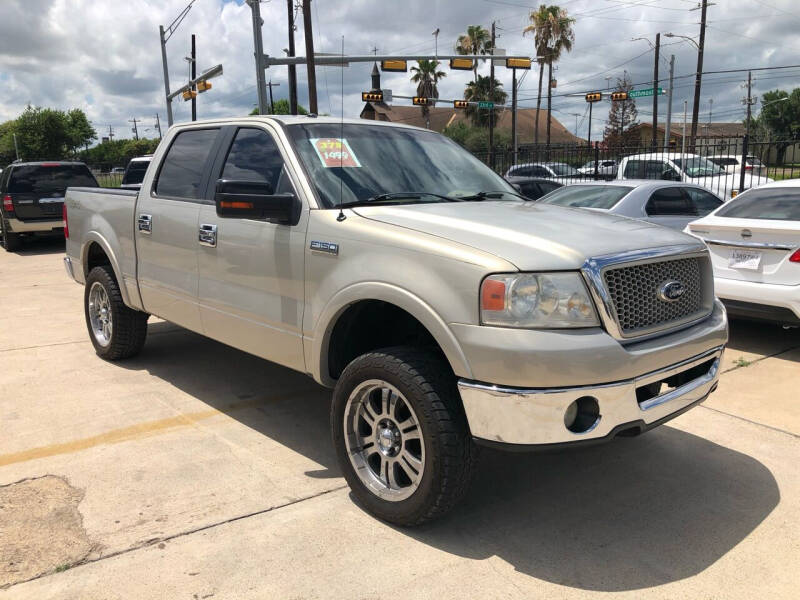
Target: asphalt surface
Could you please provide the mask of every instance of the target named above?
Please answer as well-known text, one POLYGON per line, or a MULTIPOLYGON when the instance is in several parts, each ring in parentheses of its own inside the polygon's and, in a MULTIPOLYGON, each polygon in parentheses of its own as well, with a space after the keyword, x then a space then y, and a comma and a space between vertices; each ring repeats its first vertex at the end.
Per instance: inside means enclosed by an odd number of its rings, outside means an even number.
POLYGON ((793 598, 798 596, 800 553, 800 392, 800 331, 734 322, 719 389, 707 402, 648 434, 593 448, 550 454, 507 454, 486 450, 470 497, 447 518, 417 529, 399 529, 375 520, 355 504, 336 466, 328 430, 329 392, 305 377, 155 319, 151 321, 147 343, 140 357, 113 365, 95 356, 84 323, 81 288, 68 279, 62 266, 63 244, 41 241, 14 255, 0 251, 0 598, 101 598, 580 598, 605 596, 637 598, 793 598))

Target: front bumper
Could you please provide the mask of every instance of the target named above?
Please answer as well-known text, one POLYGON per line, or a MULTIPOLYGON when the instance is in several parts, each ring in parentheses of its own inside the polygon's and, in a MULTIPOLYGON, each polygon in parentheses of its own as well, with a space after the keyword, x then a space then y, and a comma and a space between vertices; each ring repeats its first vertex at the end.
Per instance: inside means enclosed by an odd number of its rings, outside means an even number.
POLYGON ((723 348, 719 346, 701 354, 658 370, 630 379, 606 384, 563 388, 525 389, 504 387, 462 380, 458 384, 459 389, 472 435, 479 441, 504 445, 548 447, 585 442, 596 442, 622 434, 638 433, 660 424, 702 401, 716 388, 723 348), (594 398, 599 408, 599 416, 582 432, 572 432, 564 421, 569 405, 584 397, 594 398), (652 392, 654 385, 660 383, 673 386, 665 392, 652 392))

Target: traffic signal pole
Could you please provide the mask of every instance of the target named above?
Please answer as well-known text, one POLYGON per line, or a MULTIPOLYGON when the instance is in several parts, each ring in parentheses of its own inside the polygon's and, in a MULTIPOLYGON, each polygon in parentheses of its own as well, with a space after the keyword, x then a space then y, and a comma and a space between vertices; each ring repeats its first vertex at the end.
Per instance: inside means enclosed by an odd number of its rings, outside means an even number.
POLYGON ((258 100, 258 110, 259 114, 267 114, 268 111, 266 98, 265 73, 262 33, 262 19, 260 13, 260 4, 259 0, 247 0, 251 10, 254 45, 254 51, 256 71, 257 96, 258 100))
POLYGON ((164 79, 167 115, 168 126, 172 126, 173 122, 172 104, 170 97, 170 88, 166 48, 165 30, 163 26, 159 26, 160 43, 161 47, 163 75, 164 79))
MULTIPOLYGON (((296 65, 288 65, 288 76, 289 94, 290 112, 293 116, 298 114, 297 106, 298 102, 297 97, 296 65)), ((294 20, 294 0, 287 0, 288 22, 288 56, 295 57, 295 46, 294 31, 295 27, 294 20)))
POLYGON ((663 148, 665 152, 669 149, 669 142, 671 135, 672 113, 673 91, 673 82, 675 55, 670 55, 669 81, 668 98, 664 142, 663 148))
MULTIPOLYGON (((495 32, 495 22, 492 22, 491 35, 491 51, 492 59, 490 63, 489 101, 494 102, 494 58, 496 37, 495 32)), ((491 108, 489 112, 489 162, 491 167, 494 168, 494 158, 495 154, 494 149, 494 108, 491 108)))
MULTIPOLYGON (((653 86, 653 108, 652 131, 652 149, 654 152, 657 148, 657 136, 658 116, 659 66, 660 44, 660 33, 657 33, 655 39, 654 55, 655 55, 654 63, 653 86)), ((665 130, 665 136, 667 135, 665 130)))
POLYGON ((309 99, 309 113, 318 115, 315 61, 312 25, 311 12, 311 0, 303 0, 304 35, 307 59, 307 72, 309 99))
POLYGON ((513 164, 517 163, 518 146, 517 131, 517 85, 516 68, 512 68, 512 136, 513 164))
MULTIPOLYGON (((191 79, 193 82, 196 78, 196 45, 195 34, 191 34, 191 79)), ((193 122, 197 120, 197 113, 196 94, 193 94, 191 101, 191 121, 193 122)), ((191 87, 193 93, 197 91, 196 84, 191 87)))

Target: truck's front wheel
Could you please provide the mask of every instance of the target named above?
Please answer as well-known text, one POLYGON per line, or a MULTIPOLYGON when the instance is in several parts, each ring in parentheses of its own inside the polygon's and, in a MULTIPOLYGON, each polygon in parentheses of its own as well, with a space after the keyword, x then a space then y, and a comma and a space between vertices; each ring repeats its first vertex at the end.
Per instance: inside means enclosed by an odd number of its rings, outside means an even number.
POLYGON ((452 508, 467 490, 474 470, 476 453, 459 400, 454 377, 448 365, 436 355, 413 348, 398 347, 385 349, 360 356, 346 367, 336 386, 331 414, 333 440, 341 469, 355 496, 371 513, 384 520, 404 526, 417 525, 443 514, 452 508))
POLYGON ((117 360, 131 357, 139 353, 146 339, 148 314, 130 308, 125 305, 118 285, 110 266, 93 267, 87 278, 84 298, 86 322, 92 342, 98 355, 107 360, 117 360))

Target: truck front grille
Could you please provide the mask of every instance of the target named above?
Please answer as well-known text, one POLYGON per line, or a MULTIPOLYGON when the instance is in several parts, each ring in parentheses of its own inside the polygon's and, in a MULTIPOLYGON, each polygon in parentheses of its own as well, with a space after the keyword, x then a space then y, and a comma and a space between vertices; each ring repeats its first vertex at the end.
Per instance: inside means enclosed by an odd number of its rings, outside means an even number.
POLYGON ((630 337, 664 329, 697 319, 711 312, 713 301, 713 289, 709 281, 704 285, 703 278, 709 275, 701 262, 708 259, 697 257, 689 257, 611 268, 604 271, 603 276, 616 316, 618 327, 623 336, 630 337), (663 287, 670 282, 680 282, 684 293, 675 300, 669 301, 659 294, 663 287))

